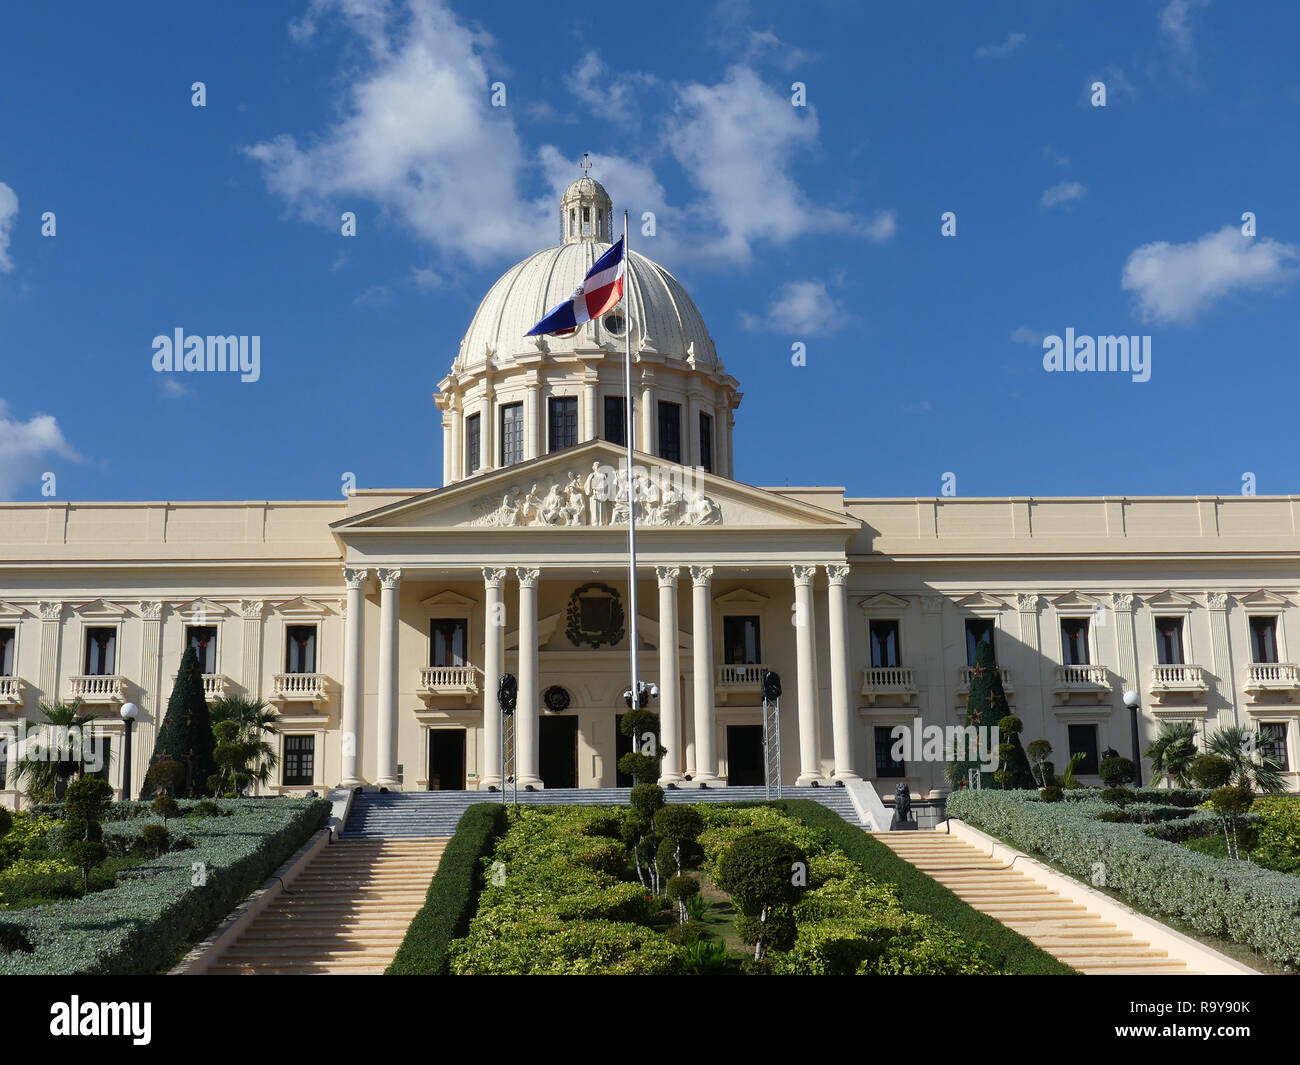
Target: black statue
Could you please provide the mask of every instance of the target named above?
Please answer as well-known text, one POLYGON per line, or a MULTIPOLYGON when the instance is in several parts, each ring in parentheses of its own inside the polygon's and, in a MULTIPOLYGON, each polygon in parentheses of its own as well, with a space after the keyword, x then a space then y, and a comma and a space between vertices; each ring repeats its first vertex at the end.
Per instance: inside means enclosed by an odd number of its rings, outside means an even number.
POLYGON ((918 826, 911 816, 911 800, 910 793, 907 783, 899 782, 895 789, 895 802, 894 811, 889 830, 916 830, 918 826))

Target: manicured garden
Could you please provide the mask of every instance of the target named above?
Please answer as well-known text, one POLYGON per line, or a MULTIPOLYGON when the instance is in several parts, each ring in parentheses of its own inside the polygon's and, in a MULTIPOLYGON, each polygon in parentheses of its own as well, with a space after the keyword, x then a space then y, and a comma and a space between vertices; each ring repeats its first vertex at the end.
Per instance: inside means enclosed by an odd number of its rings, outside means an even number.
POLYGON ((467 812, 390 973, 517 974, 979 974, 1005 972, 1066 973, 1072 971, 995 921, 976 912, 862 832, 815 803, 654 806, 656 787, 642 784, 630 808, 562 807, 477 807, 467 812))

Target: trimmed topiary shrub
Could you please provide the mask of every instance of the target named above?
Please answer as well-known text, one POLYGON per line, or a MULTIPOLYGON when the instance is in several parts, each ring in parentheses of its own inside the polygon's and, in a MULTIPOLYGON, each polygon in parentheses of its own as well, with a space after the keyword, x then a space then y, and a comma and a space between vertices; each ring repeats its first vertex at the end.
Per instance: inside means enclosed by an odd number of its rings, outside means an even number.
POLYGON ((1054 803, 1063 801, 1063 791, 1061 787, 1053 785, 1040 789, 1040 795, 1041 801, 1047 803, 1054 803))
POLYGON ((1232 777, 1232 765, 1228 760, 1217 755, 1207 754, 1197 758, 1192 763, 1190 772, 1193 780, 1201 788, 1211 790, 1226 786, 1232 777))
POLYGON ((159 728, 151 761, 151 768, 159 762, 174 762, 184 767, 184 777, 169 770, 170 780, 153 782, 155 787, 162 786, 178 797, 198 797, 204 793, 209 779, 218 770, 214 755, 215 741, 195 648, 187 647, 183 655, 166 711, 159 728))
POLYGON ((795 929, 792 908, 806 882, 806 874, 801 884, 797 867, 807 868, 806 854, 789 840, 772 832, 753 832, 742 837, 723 855, 719 868, 718 886, 730 894, 741 915, 736 922, 737 931, 745 942, 754 946, 754 960, 761 961, 769 949, 787 950, 794 941, 795 929))
POLYGON ((1123 787, 1109 787, 1101 791, 1100 797, 1103 801, 1122 808, 1138 799, 1134 790, 1123 787))
POLYGON ((1113 756, 1102 760, 1098 768, 1099 774, 1104 783, 1110 788, 1120 788, 1124 785, 1133 782, 1136 778, 1136 768, 1132 760, 1121 756, 1113 756))

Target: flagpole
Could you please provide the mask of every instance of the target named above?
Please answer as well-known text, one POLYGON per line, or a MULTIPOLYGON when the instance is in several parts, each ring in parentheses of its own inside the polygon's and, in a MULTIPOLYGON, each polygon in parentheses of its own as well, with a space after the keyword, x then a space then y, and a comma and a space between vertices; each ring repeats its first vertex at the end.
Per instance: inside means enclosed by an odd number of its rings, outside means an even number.
POLYGON ((638 623, 636 558, 635 493, 633 439, 634 423, 631 363, 632 359, 631 336, 632 338, 630 261, 629 211, 624 209, 624 286, 623 295, 625 302, 625 438, 627 461, 628 514, 628 565, 630 622, 629 626, 631 690, 631 708, 639 707, 640 686, 638 664, 638 623))

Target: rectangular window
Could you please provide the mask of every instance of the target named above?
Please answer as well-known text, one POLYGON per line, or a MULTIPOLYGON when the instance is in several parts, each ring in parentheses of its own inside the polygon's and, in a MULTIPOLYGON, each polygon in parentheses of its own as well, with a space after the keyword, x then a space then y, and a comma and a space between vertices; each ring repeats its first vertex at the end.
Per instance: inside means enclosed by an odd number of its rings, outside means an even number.
POLYGON ((1278 663, 1277 616, 1252 616, 1249 620, 1251 640, 1252 661, 1258 663, 1278 663))
POLYGON ((575 446, 578 442, 578 401, 576 397, 552 397, 548 400, 549 420, 549 445, 548 450, 552 452, 575 446))
POLYGON ((430 637, 431 641, 430 666, 463 666, 467 664, 466 657, 467 619, 440 619, 431 620, 430 637))
POLYGON ((759 618, 755 616, 727 616, 723 618, 724 638, 724 663, 729 665, 740 664, 757 664, 762 663, 759 618))
POLYGON ((700 464, 705 471, 711 473, 713 472, 713 419, 711 415, 701 412, 699 418, 700 464))
POLYGON ((466 447, 468 472, 472 474, 480 468, 481 462, 481 415, 477 413, 470 416, 466 422, 466 447))
POLYGON ((681 411, 680 404, 670 402, 660 401, 658 405, 658 431, 659 455, 667 461, 681 462, 681 411))
POLYGON ((524 453, 523 440, 523 405, 519 403, 502 406, 501 411, 501 462, 506 466, 522 462, 524 453))
POLYGON ((896 742, 892 735, 892 726, 875 726, 874 731, 876 778, 900 778, 906 775, 905 761, 893 758, 893 752, 896 742))
POLYGON ((1061 620, 1062 661, 1064 665, 1090 665, 1089 632, 1089 620, 1080 618, 1067 618, 1061 620))
POLYGON ((1267 722, 1261 724, 1260 728, 1262 741, 1260 751, 1263 758, 1271 762, 1278 767, 1279 771, 1289 772, 1287 748, 1287 736, 1288 726, 1286 722, 1267 722))
POLYGON ((1068 729, 1068 739, 1070 756, 1081 753, 1085 756, 1075 768, 1076 775, 1095 775, 1098 771, 1098 750, 1097 727, 1093 724, 1069 724, 1068 729))
POLYGON ((306 786, 314 783, 314 769, 315 737, 311 735, 285 735, 284 740, 283 775, 282 782, 284 786, 306 786))
POLYGON ((213 626, 188 626, 186 633, 186 646, 195 650, 201 674, 215 674, 217 670, 217 628, 213 626))
POLYGON ((604 400, 604 439, 616 445, 626 446, 626 412, 624 396, 606 396, 604 400))
POLYGON ((286 627, 286 663, 285 672, 293 674, 310 674, 316 672, 316 651, 317 629, 315 625, 292 625, 286 627))
POLYGON ((898 620, 871 620, 869 626, 871 649, 871 663, 873 668, 891 668, 900 666, 899 625, 898 620))
POLYGON ((1154 621, 1156 633, 1157 651, 1157 663, 1163 665, 1184 665, 1183 630, 1183 619, 1179 617, 1156 617, 1154 621))
POLYGON ((16 640, 16 628, 0 628, 0 676, 13 676, 15 664, 14 659, 16 640))
POLYGON ((978 648, 981 643, 987 643, 994 649, 994 660, 996 664, 996 647, 994 643, 994 623, 991 619, 973 618, 967 618, 965 624, 967 659, 967 665, 973 667, 976 663, 978 648))
POLYGON ((117 630, 111 627, 91 628, 86 630, 85 665, 85 674, 91 676, 105 676, 114 674, 117 630))

